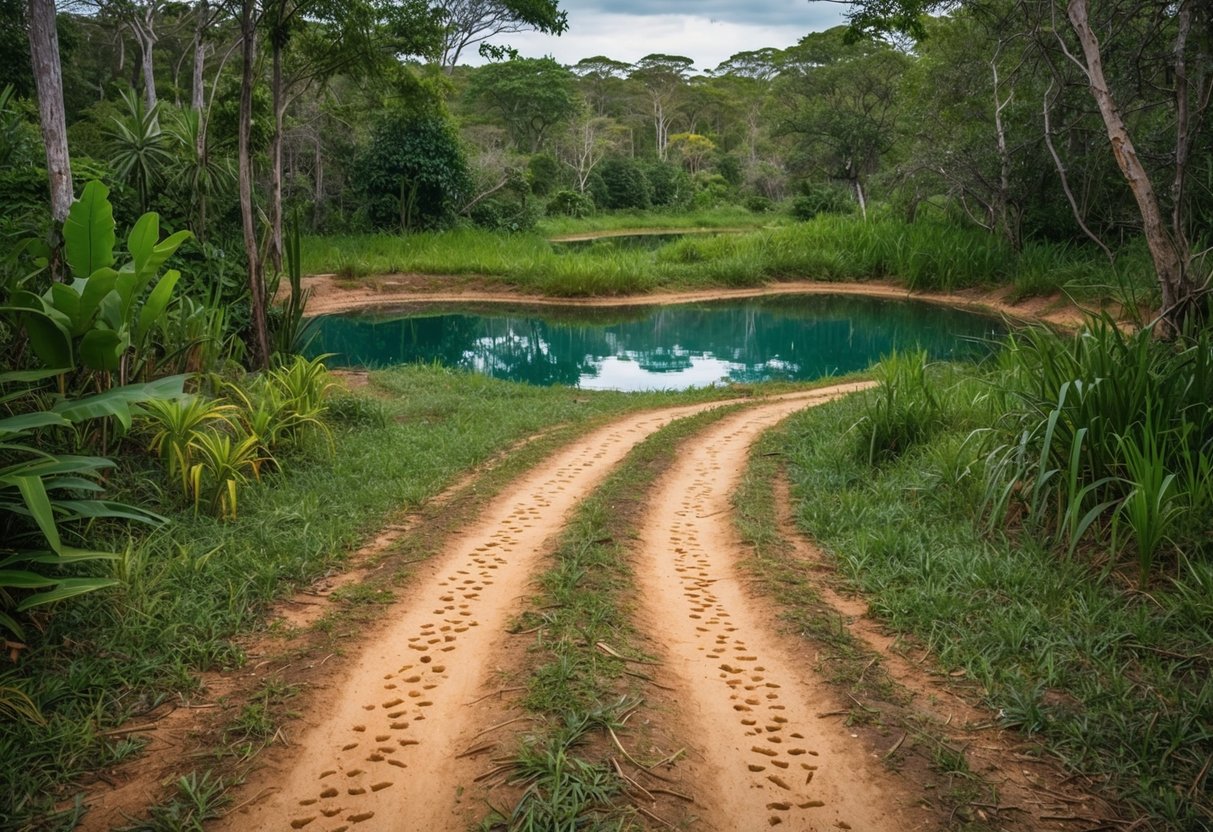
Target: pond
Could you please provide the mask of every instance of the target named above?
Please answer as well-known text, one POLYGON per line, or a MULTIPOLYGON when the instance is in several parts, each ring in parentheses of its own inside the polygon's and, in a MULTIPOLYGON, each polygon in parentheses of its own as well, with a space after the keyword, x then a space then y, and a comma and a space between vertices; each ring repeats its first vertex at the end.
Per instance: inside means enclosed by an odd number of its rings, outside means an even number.
POLYGON ((316 318, 308 354, 334 353, 331 366, 378 367, 402 363, 431 362, 539 385, 565 384, 585 389, 637 390, 682 389, 719 383, 814 379, 861 370, 890 352, 922 347, 935 359, 972 360, 988 355, 1005 328, 997 319, 930 304, 852 296, 782 295, 759 298, 660 306, 597 308, 570 306, 504 308, 498 305, 424 307, 316 318))

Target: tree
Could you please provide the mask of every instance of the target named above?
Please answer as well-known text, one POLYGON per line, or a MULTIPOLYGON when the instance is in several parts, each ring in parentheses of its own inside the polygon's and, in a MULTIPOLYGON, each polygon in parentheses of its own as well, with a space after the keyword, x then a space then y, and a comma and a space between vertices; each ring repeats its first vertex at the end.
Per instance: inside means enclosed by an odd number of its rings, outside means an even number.
POLYGON ((781 76, 779 87, 781 103, 778 132, 800 139, 801 166, 849 182, 861 210, 866 214, 865 179, 879 168, 882 156, 892 147, 901 110, 900 86, 909 58, 884 44, 870 42, 845 44, 845 29, 841 27, 806 36, 792 51, 796 63, 781 76))
POLYGON ((689 173, 693 175, 702 170, 707 159, 716 148, 716 144, 705 136, 695 133, 677 133, 669 136, 669 148, 676 152, 686 166, 689 173))
POLYGON ((45 149, 50 190, 52 218, 60 224, 66 220, 73 198, 73 190, 63 97, 62 79, 54 0, 29 0, 27 12, 30 51, 39 106, 40 123, 45 149))
POLYGON ((597 116, 607 115, 612 112, 612 105, 619 97, 619 86, 631 68, 630 64, 603 56, 596 56, 579 60, 571 69, 580 79, 580 86, 587 101, 597 116))
MULTIPOLYGON (((1208 33, 1213 26, 1213 10, 1209 3, 1192 0, 1143 0, 1134 4, 1106 3, 1097 6, 1098 20, 1092 20, 1089 0, 1024 0, 1018 3, 1020 32, 1033 38, 1042 51, 1055 52, 1064 64, 1078 69, 1096 106, 1113 157, 1136 206, 1142 232, 1149 248, 1162 298, 1158 327, 1163 336, 1173 336, 1201 311, 1203 299, 1210 287, 1207 280, 1198 285, 1193 273, 1192 231, 1186 211, 1189 164, 1213 96, 1213 79, 1207 71, 1211 47, 1208 33), (1170 148, 1156 147, 1151 159, 1138 150, 1143 139, 1159 134, 1158 124, 1170 124, 1170 148), (1133 101, 1135 107, 1127 112, 1121 99, 1133 101), (1145 95, 1147 89, 1160 91, 1162 95, 1145 95), (1069 33, 1058 23, 1063 19, 1069 24, 1069 33)), ((1002 0, 853 0, 849 17, 852 31, 870 37, 905 35, 920 39, 926 35, 925 16, 937 10, 959 6, 976 11, 996 10, 1002 0)))
POLYGON ((419 113, 396 109, 383 114, 375 124, 369 144, 356 163, 356 177, 365 200, 368 217, 375 226, 383 228, 395 227, 403 231, 440 225, 461 206, 470 184, 466 159, 452 124, 437 113, 419 113))
POLYGON ((511 136, 517 148, 534 154, 540 150, 550 129, 569 120, 578 110, 579 103, 574 91, 574 75, 551 58, 531 59, 516 58, 508 61, 487 65, 477 70, 470 81, 467 96, 496 114, 511 136))
POLYGON ((569 124, 558 144, 558 152, 561 159, 574 173, 578 192, 585 193, 592 173, 609 153, 616 149, 619 143, 621 128, 609 118, 594 115, 587 104, 569 124))
POLYGON ((640 83, 645 90, 651 107, 656 137, 657 156, 660 160, 665 161, 670 128, 678 95, 685 88, 687 76, 693 66, 693 60, 683 56, 660 54, 654 53, 641 58, 634 67, 630 77, 640 83))
POLYGON ((443 11, 446 22, 441 59, 442 65, 449 70, 455 66, 464 50, 474 44, 480 44, 481 53, 498 58, 505 57, 506 50, 491 45, 487 42, 498 35, 532 31, 558 35, 567 30, 567 14, 559 9, 557 0, 443 0, 437 6, 443 11))

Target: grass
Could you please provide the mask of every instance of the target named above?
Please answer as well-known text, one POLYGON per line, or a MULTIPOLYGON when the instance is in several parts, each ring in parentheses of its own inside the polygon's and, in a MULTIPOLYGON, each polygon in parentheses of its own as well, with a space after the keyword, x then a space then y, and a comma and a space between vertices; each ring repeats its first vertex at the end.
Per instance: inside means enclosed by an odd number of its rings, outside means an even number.
POLYGON ((851 586, 865 595, 874 613, 898 631, 910 633, 931 649, 946 670, 961 669, 985 688, 989 708, 1000 714, 1002 723, 1036 736, 1070 769, 1094 777, 1113 799, 1124 801, 1143 814, 1155 830, 1208 830, 1213 813, 1207 782, 1213 746, 1213 565, 1195 549, 1146 586, 1128 578, 1135 564, 1067 555, 1017 526, 988 528, 982 521, 983 460, 971 443, 972 431, 993 419, 992 386, 975 370, 948 369, 935 379, 943 404, 939 429, 876 466, 869 465, 854 428, 869 412, 862 395, 794 416, 787 429, 785 448, 794 482, 799 523, 824 547, 851 586))
POLYGON ((754 213, 739 205, 728 204, 710 208, 673 212, 665 212, 658 210, 624 210, 598 213, 582 219, 554 216, 543 217, 536 229, 541 236, 548 237, 573 234, 640 229, 733 228, 767 226, 790 222, 790 217, 780 213, 754 213))
POLYGON ((976 286, 1011 285, 1019 296, 1065 290, 1083 299, 1117 296, 1151 299, 1153 281, 1148 254, 1130 248, 1114 268, 1084 248, 1030 243, 1020 254, 986 232, 927 220, 912 224, 889 218, 865 221, 853 216, 821 215, 813 220, 737 234, 688 236, 652 251, 602 247, 559 253, 539 234, 501 235, 475 229, 410 235, 365 235, 310 238, 303 241, 303 269, 309 273, 335 273, 344 280, 402 271, 438 275, 473 275, 541 294, 566 297, 644 293, 660 289, 673 289, 754 286, 781 280, 857 281, 892 280, 915 290, 947 291, 976 286))
MULTIPOLYGON (((520 440, 556 424, 592 426, 604 417, 631 409, 726 395, 722 390, 650 395, 596 394, 565 388, 535 388, 432 367, 405 367, 373 375, 382 404, 341 402, 338 410, 351 424, 335 426, 336 454, 318 437, 313 447, 242 493, 239 518, 226 522, 193 514, 188 504, 171 511, 172 524, 148 538, 113 547, 128 553, 116 566, 125 584, 61 607, 33 622, 38 633, 20 662, 0 673, 0 688, 16 687, 33 700, 46 722, 8 721, 0 737, 0 828, 41 828, 53 806, 71 798, 73 780, 131 754, 130 744, 105 738, 102 732, 179 694, 197 690, 196 671, 239 666, 244 658, 234 638, 262 626, 270 602, 340 565, 352 550, 391 515, 433 496, 464 472, 520 440)), ((170 501, 171 482, 133 470, 124 485, 138 503, 170 501)), ((271 713, 247 713, 240 718, 251 735, 268 729, 271 713)))
POLYGON ((625 717, 639 706, 637 677, 624 662, 593 647, 601 641, 623 656, 638 657, 637 634, 630 621, 630 599, 634 593, 625 547, 634 534, 633 521, 647 508, 646 494, 677 453, 680 443, 735 409, 726 407, 674 422, 635 448, 596 491, 580 506, 558 545, 552 566, 539 577, 541 591, 515 626, 518 631, 538 629, 522 706, 542 720, 541 727, 522 738, 519 749, 507 765, 507 782, 526 787, 518 801, 509 809, 494 809, 482 824, 482 829, 635 829, 637 812, 623 793, 625 784, 608 762, 615 751, 589 748, 592 732, 620 731, 625 717))

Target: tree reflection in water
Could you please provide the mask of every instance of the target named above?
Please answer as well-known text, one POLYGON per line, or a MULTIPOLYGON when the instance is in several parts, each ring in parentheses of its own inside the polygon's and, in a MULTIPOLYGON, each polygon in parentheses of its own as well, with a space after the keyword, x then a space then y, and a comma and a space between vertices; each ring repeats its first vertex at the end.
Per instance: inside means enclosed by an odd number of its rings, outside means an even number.
POLYGON ((400 363, 435 362, 515 381, 620 390, 679 389, 719 382, 751 382, 765 380, 807 380, 859 370, 892 351, 921 347, 936 359, 970 360, 986 355, 1006 328, 991 318, 928 304, 848 296, 785 296, 732 301, 623 309, 455 307, 418 311, 322 317, 310 353, 334 353, 333 365, 377 367, 400 363))

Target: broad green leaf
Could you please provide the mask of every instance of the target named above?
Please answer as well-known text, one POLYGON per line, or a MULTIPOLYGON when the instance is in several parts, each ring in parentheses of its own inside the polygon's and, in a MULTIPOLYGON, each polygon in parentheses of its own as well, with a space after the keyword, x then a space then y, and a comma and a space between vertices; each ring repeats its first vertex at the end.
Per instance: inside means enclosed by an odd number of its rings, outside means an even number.
POLYGON ((37 428, 52 426, 68 426, 72 423, 60 414, 49 411, 36 411, 0 419, 0 436, 13 435, 37 428))
POLYGON ((153 212, 148 212, 138 219, 128 235, 127 248, 131 255, 135 273, 145 273, 147 264, 159 239, 159 216, 153 212))
POLYGON ((17 562, 47 565, 65 565, 98 560, 107 560, 112 561, 118 559, 122 556, 112 552, 100 552, 76 549, 65 547, 62 553, 39 552, 29 556, 24 556, 10 559, 11 562, 17 562))
POLYGON ((27 291, 17 291, 12 294, 10 301, 13 305, 8 307, 0 307, 0 313, 13 312, 29 338, 31 347, 38 358, 50 367, 74 367, 69 318, 51 307, 39 296, 27 291))
POLYGON ((38 589, 53 586, 59 582, 54 579, 44 577, 33 572, 22 570, 16 570, 0 569, 0 587, 16 589, 38 589))
POLYGON ((184 242, 193 236, 190 231, 182 230, 171 235, 155 246, 143 270, 149 276, 155 274, 160 268, 176 251, 184 242))
POLYGON ((16 371, 0 373, 0 384, 34 382, 41 381, 68 371, 69 367, 16 371))
MULTIPOLYGON (((97 270, 86 282, 82 294, 80 308, 81 316, 87 318, 90 327, 93 319, 105 298, 113 291, 118 277, 118 272, 108 268, 97 270)), ((82 335, 84 331, 80 331, 76 335, 82 335)))
POLYGON ((145 303, 140 313, 135 340, 141 344, 149 331, 164 312, 171 298, 173 290, 180 277, 180 272, 176 270, 169 270, 158 282, 145 303))
POLYGON ((100 181, 91 181, 86 185, 79 198, 71 207, 63 229, 66 259, 73 273, 78 277, 87 278, 99 268, 112 266, 114 260, 113 251, 116 240, 112 207, 108 200, 108 188, 100 181))
POLYGON ((140 508, 112 501, 100 500, 58 500, 56 505, 70 512, 73 519, 98 518, 125 519, 152 525, 162 525, 168 522, 167 518, 140 508))
POLYGON ((16 607, 17 611, 25 611, 33 607, 61 600, 116 585, 120 582, 115 579, 87 578, 69 578, 59 581, 56 588, 47 592, 37 593, 22 600, 16 607))
POLYGON ((186 375, 168 376, 148 383, 124 385, 80 400, 68 400, 57 402, 52 410, 75 422, 93 418, 118 417, 129 428, 131 416, 131 405, 157 398, 177 398, 182 396, 186 375))
POLYGON ((119 370, 122 356, 129 344, 129 338, 123 334, 110 329, 93 329, 86 333, 79 346, 81 361, 86 368, 97 370, 115 372, 119 370))
POLYGON ((15 483, 23 498, 28 510, 49 544, 55 551, 59 551, 62 547, 51 503, 40 478, 33 476, 14 477, 15 483))
POLYGON ((81 328, 80 314, 81 296, 74 288, 63 283, 54 283, 50 288, 45 299, 51 304, 53 308, 64 315, 69 319, 72 333, 78 335, 88 326, 81 328))

